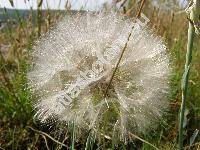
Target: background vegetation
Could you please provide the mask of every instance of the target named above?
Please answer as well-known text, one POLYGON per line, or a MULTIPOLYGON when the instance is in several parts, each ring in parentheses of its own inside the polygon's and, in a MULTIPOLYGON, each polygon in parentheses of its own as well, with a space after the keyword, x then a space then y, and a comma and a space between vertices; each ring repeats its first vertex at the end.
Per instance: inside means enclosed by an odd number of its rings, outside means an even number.
MULTIPOLYGON (((41 124, 33 119, 33 111, 31 105, 33 99, 27 86, 27 80, 26 75, 28 67, 28 55, 31 50, 32 44, 37 37, 41 34, 47 32, 52 25, 64 14, 67 14, 70 8, 65 11, 49 11, 51 10, 41 11, 39 4, 37 11, 24 11, 1 9, 0 19, 1 21, 0 38, 0 149, 67 149, 72 148, 73 134, 73 127, 65 127, 61 130, 55 125, 46 126, 41 124), (14 20, 9 18, 10 15, 14 20)), ((173 74, 171 80, 171 92, 169 96, 170 102, 170 111, 164 118, 166 121, 155 131, 151 131, 141 138, 151 143, 160 149, 177 149, 178 125, 178 115, 181 102, 181 80, 184 68, 187 38, 188 21, 182 7, 175 1, 168 2, 156 1, 160 3, 154 3, 151 1, 146 1, 143 11, 151 21, 150 25, 158 35, 162 36, 166 43, 171 56, 171 63, 173 67, 173 74), (174 5, 168 5, 172 3, 174 5)), ((200 38, 196 36, 194 41, 193 58, 189 83, 189 90, 185 120, 185 136, 184 143, 185 149, 200 149, 200 137, 198 133, 195 139, 194 136, 200 128, 200 42, 200 38), (190 142, 193 138, 194 142, 190 142)), ((108 148, 112 149, 141 149, 146 150, 155 149, 144 142, 137 140, 126 144, 120 143, 114 148, 112 146, 112 142, 106 140, 102 145, 90 139, 88 143, 88 138, 87 133, 74 142, 75 149, 101 149, 108 148)), ((128 5, 121 6, 121 11, 130 17, 135 16, 141 1, 130 0, 128 5)), ((108 9, 106 5, 104 6, 108 9)))

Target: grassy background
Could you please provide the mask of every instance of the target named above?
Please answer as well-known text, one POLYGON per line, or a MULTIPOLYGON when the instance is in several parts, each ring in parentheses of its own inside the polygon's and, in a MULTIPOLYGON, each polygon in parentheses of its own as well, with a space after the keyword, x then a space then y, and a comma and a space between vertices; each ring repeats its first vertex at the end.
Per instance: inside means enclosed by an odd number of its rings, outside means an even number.
MULTIPOLYGON (((0 31, 0 149, 69 149, 72 140, 73 130, 72 126, 63 128, 63 130, 58 130, 56 126, 44 126, 32 119, 34 113, 31 106, 31 102, 33 99, 27 86, 27 80, 26 75, 28 67, 28 55, 31 50, 33 41, 42 33, 47 32, 52 25, 60 18, 62 12, 40 11, 28 14, 26 18, 21 17, 22 12, 14 11, 11 14, 15 16, 16 21, 12 22, 9 18, 5 18, 10 12, 4 10, 5 25, 0 31), (57 141, 61 142, 68 146, 68 148, 62 147, 57 141), (54 139, 49 138, 49 136, 53 137, 54 139)), ((181 80, 184 68, 187 38, 188 21, 184 13, 178 13, 179 9, 162 10, 153 6, 152 6, 150 2, 145 4, 144 11, 143 11, 151 21, 150 25, 158 35, 162 36, 167 45, 169 51, 171 55, 171 62, 173 66, 173 74, 171 80, 170 109, 169 113, 163 118, 167 121, 163 124, 156 131, 152 131, 142 136, 143 139, 162 149, 177 149, 178 123, 178 115, 181 102, 181 80)), ((200 130, 200 50, 200 40, 198 36, 195 39, 189 86, 189 90, 187 106, 185 138, 184 145, 189 147, 190 139, 195 130, 196 129, 200 130)), ((79 140, 75 140, 75 149, 84 149, 85 145, 90 145, 86 149, 98 149, 112 148, 112 142, 105 140, 103 145, 97 143, 91 139, 87 144, 88 136, 87 131, 79 140)), ((134 141, 126 144, 122 143, 118 143, 118 147, 114 149, 140 149, 147 150, 154 149, 148 145, 135 139, 134 141)), ((131 16, 134 16, 138 6, 133 2, 124 8, 124 12, 131 16)), ((192 149, 196 149, 200 148, 200 136, 198 135, 193 144, 192 149)))

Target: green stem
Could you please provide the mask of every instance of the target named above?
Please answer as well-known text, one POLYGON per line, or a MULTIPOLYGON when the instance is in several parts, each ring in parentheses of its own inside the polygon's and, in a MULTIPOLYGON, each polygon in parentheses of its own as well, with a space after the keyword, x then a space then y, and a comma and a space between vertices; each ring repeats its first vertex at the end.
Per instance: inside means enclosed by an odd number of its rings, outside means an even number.
POLYGON ((71 138, 71 145, 70 150, 74 150, 75 136, 75 122, 73 120, 72 125, 72 131, 71 135, 72 133, 71 138))
POLYGON ((182 84, 182 100, 180 112, 179 129, 179 149, 182 150, 183 150, 183 138, 184 126, 183 128, 184 117, 186 101, 188 85, 189 75, 189 71, 192 58, 192 52, 193 44, 195 29, 192 23, 193 22, 189 22, 188 37, 187 52, 186 56, 185 71, 183 75, 182 84))

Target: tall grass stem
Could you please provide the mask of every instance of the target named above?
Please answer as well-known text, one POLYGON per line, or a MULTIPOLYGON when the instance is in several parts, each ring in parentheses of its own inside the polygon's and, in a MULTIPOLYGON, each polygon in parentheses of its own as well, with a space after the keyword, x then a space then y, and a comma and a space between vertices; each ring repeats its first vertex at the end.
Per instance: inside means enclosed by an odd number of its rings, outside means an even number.
MULTIPOLYGON (((194 6, 190 13, 189 21, 188 36, 187 51, 186 56, 185 69, 182 80, 182 100, 180 112, 179 129, 179 149, 182 150, 183 150, 183 143, 184 137, 183 139, 184 133, 184 125, 183 127, 184 121, 185 110, 186 104, 187 92, 188 88, 189 72, 191 64, 192 58, 192 52, 194 36, 195 32, 195 28, 193 22, 192 22, 195 17, 197 17, 195 13, 194 12, 195 9, 199 9, 198 6, 194 6)), ((197 0, 196 4, 200 3, 199 2, 199 0, 197 0)))

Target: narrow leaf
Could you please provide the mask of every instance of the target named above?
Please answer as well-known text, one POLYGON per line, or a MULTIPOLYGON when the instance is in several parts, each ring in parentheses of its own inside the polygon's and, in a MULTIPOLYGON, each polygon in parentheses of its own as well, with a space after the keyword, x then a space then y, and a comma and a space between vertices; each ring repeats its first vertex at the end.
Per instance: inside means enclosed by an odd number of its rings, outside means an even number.
POLYGON ((200 130, 196 129, 190 139, 190 146, 192 146, 199 132, 199 131, 200 130))

